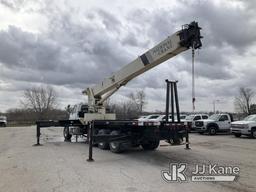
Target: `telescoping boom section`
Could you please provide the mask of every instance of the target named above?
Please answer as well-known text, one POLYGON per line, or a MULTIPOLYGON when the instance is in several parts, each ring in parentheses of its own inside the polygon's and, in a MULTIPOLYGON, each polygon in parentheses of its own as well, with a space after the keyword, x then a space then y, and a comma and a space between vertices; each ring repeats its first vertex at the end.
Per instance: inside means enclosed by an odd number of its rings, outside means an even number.
POLYGON ((201 41, 200 28, 197 22, 190 22, 192 23, 183 26, 181 30, 178 31, 143 54, 130 63, 111 75, 110 77, 106 78, 98 84, 94 86, 83 91, 83 93, 88 95, 88 101, 89 109, 90 113, 100 113, 104 114, 106 110, 101 110, 105 107, 102 106, 103 102, 121 87, 134 78, 165 61, 169 59, 190 48, 195 49, 199 49, 202 45, 201 41))

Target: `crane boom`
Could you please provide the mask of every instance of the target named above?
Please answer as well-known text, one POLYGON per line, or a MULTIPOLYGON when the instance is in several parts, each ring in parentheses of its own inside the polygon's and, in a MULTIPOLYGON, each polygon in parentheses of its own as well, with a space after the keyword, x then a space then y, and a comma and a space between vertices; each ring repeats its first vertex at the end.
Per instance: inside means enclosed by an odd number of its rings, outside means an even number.
POLYGON ((103 102, 114 93, 122 86, 134 78, 154 67, 165 61, 190 48, 197 49, 202 46, 200 32, 200 28, 197 22, 190 22, 192 23, 183 26, 181 30, 177 32, 170 36, 166 39, 140 56, 130 63, 118 71, 112 74, 110 77, 106 78, 98 84, 94 86, 83 91, 84 94, 88 95, 88 102, 89 108, 91 112, 99 112, 98 109, 102 107, 103 102))

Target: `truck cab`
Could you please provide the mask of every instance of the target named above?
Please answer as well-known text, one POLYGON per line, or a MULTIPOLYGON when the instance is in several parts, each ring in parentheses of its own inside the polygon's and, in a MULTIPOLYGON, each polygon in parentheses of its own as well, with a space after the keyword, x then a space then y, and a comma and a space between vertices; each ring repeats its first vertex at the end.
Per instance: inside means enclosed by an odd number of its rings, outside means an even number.
POLYGON ((69 120, 77 120, 81 118, 83 118, 85 113, 88 113, 88 105, 83 103, 80 103, 75 105, 71 107, 70 106, 70 111, 69 120))
POLYGON ((234 134, 235 137, 241 137, 243 135, 251 136, 252 138, 256 138, 256 115, 250 115, 240 121, 236 121, 231 123, 231 133, 234 134))
POLYGON ((231 127, 231 123, 233 120, 233 118, 231 114, 225 113, 221 113, 223 114, 215 114, 211 115, 208 119, 199 120, 195 122, 196 130, 197 132, 201 134, 208 133, 211 135, 216 135, 217 132, 229 132, 231 127))

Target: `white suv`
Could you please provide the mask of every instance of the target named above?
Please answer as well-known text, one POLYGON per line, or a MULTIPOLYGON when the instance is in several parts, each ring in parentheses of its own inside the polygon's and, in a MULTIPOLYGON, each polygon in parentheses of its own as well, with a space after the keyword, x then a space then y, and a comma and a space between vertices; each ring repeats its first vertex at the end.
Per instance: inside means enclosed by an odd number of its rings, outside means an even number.
POLYGON ((185 120, 185 122, 189 128, 191 130, 195 130, 196 128, 195 121, 204 119, 208 119, 208 115, 206 114, 192 114, 188 116, 187 116, 185 120))
POLYGON ((0 116, 0 126, 6 127, 7 125, 7 117, 5 116, 0 116))
POLYGON ((243 119, 244 120, 232 122, 231 127, 231 133, 235 135, 236 137, 240 137, 241 135, 245 135, 250 136, 254 138, 256 138, 256 115, 250 115, 243 119))

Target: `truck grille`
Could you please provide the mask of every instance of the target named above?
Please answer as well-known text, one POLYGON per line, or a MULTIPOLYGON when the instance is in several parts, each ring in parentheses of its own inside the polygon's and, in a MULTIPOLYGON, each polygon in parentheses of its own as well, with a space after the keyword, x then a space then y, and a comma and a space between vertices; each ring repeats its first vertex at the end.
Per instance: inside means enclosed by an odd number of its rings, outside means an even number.
POLYGON ((231 127, 232 128, 244 129, 244 126, 239 124, 232 124, 231 127))
POLYGON ((196 127, 202 127, 203 126, 203 122, 201 121, 196 121, 195 124, 196 127))

